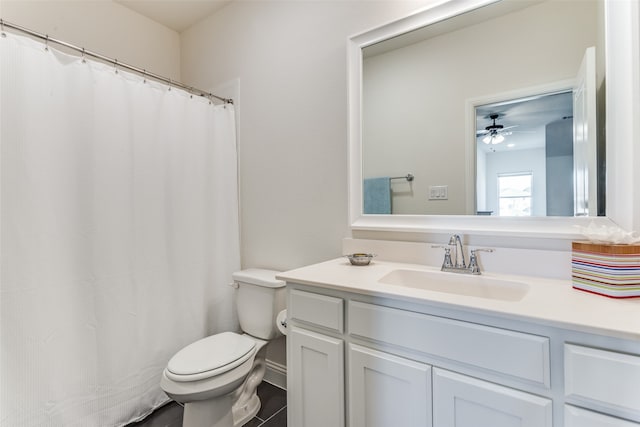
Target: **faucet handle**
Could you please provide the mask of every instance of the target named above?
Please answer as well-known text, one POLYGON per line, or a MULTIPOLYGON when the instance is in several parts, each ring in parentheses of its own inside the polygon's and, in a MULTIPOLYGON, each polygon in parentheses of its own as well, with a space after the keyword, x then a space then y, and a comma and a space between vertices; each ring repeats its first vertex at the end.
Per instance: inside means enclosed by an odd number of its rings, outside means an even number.
POLYGON ((470 252, 475 255, 476 252, 493 252, 496 250, 492 248, 478 248, 476 249, 472 249, 470 252))
POLYGON ((451 258, 451 249, 449 246, 441 245, 432 245, 432 248, 440 248, 444 249, 445 253, 443 262, 442 267, 442 269, 446 268, 450 268, 454 266, 453 265, 451 258))
POLYGON ((494 249, 488 248, 480 248, 476 249, 470 250, 470 257, 469 264, 468 268, 471 270, 471 274, 475 274, 477 275, 481 274, 481 273, 477 258, 477 252, 494 252, 494 249))

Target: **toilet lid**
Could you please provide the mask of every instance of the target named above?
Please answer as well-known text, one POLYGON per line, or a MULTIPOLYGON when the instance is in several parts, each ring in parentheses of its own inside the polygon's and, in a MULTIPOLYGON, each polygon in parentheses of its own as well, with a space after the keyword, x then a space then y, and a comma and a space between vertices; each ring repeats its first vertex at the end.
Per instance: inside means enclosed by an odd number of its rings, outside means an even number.
POLYGON ((191 381, 206 378, 226 372, 238 366, 251 357, 257 343, 248 337, 231 332, 223 332, 197 341, 187 346, 174 355, 168 363, 167 370, 173 380, 191 381))

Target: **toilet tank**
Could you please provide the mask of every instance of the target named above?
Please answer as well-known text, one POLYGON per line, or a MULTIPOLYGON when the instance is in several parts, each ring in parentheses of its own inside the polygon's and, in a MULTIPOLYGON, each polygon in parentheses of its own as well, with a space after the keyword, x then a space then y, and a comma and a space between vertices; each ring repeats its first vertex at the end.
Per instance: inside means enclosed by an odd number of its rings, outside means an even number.
POLYGON ((268 340, 273 339, 281 335, 276 326, 276 315, 285 308, 286 300, 285 282, 274 278, 278 271, 264 269, 250 268, 232 274, 234 282, 238 284, 237 301, 237 310, 241 329, 246 333, 257 338, 268 340))

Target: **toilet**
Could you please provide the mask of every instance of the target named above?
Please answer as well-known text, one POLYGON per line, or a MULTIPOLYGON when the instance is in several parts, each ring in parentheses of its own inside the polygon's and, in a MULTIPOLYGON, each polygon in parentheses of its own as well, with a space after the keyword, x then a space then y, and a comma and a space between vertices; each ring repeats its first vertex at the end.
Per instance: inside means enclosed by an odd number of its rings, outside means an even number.
POLYGON ((285 307, 285 282, 275 279, 276 271, 263 269, 248 269, 233 273, 233 286, 238 288, 236 302, 239 321, 243 334, 224 332, 201 339, 178 351, 169 361, 161 376, 161 389, 174 400, 184 404, 183 427, 239 427, 252 419, 261 407, 256 391, 264 376, 266 347, 269 341, 282 335, 276 324, 276 317, 285 307))

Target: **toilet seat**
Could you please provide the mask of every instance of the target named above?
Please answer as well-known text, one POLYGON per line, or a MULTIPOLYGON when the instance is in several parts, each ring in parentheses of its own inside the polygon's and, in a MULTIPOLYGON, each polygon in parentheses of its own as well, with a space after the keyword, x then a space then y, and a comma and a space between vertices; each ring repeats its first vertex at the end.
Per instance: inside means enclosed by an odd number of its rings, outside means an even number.
POLYGON ((193 343, 184 348, 174 355, 169 362, 165 371, 167 377, 173 381, 184 382, 201 380, 225 373, 237 367, 253 356, 256 351, 256 342, 249 337, 231 332, 225 332, 207 337, 193 343))

